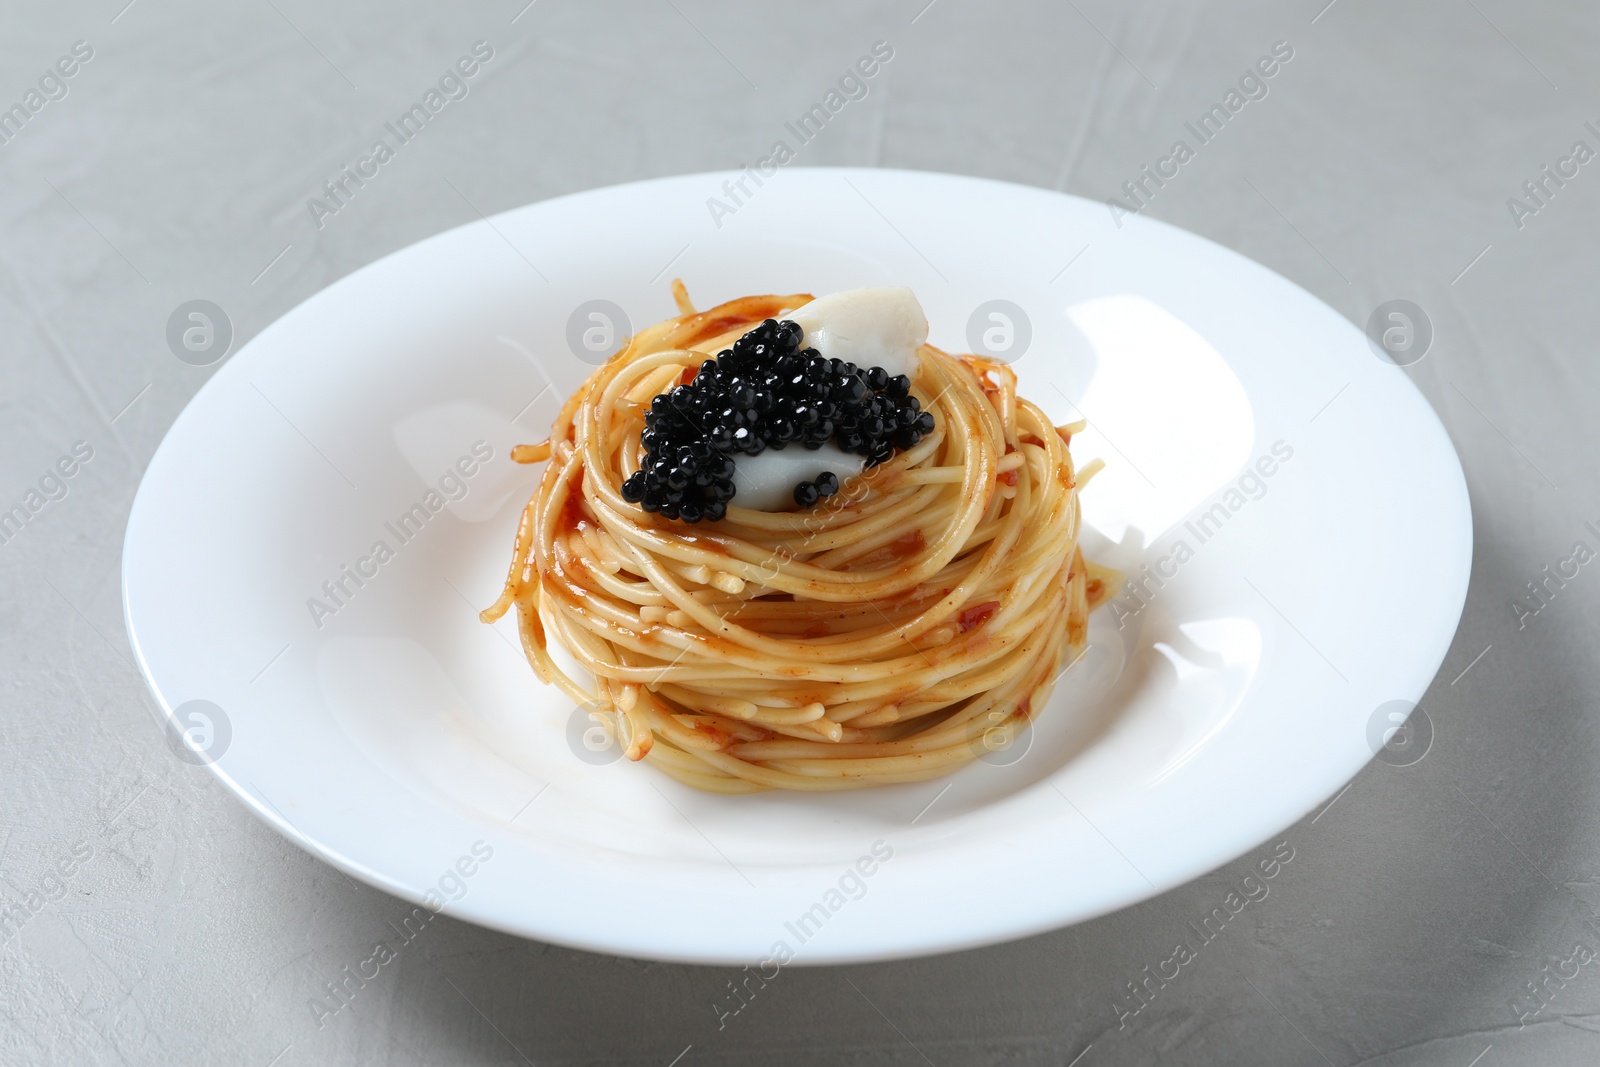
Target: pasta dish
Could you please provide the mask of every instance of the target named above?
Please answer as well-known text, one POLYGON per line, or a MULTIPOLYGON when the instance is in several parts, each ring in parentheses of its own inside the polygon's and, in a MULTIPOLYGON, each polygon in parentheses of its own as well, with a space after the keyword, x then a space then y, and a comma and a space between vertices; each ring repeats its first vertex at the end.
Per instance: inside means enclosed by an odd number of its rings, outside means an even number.
POLYGON ((1068 446, 1081 424, 1058 426, 1017 392, 1017 377, 1006 364, 947 353, 927 343, 927 321, 910 289, 864 289, 826 296, 758 294, 696 312, 681 282, 673 282, 680 314, 636 334, 565 402, 545 442, 515 447, 512 459, 547 466, 520 519, 505 591, 482 617, 492 623, 514 608, 532 670, 592 712, 627 754, 695 787, 716 792, 847 789, 938 777, 1009 741, 1043 706, 1069 655, 1086 641, 1089 614, 1114 588, 1115 573, 1085 561, 1079 547, 1079 491, 1099 463, 1075 471, 1068 446))

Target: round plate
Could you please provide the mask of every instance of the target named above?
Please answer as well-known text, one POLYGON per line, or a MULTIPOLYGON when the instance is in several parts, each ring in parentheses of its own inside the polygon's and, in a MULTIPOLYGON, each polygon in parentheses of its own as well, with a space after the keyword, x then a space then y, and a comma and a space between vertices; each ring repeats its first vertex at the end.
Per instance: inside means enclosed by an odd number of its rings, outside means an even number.
POLYGON ((1014 938, 1092 917, 1181 884, 1267 840, 1334 792, 1376 753, 1439 668, 1465 601, 1472 531, 1464 478, 1445 431, 1405 374, 1341 316, 1280 276, 1197 236, 1081 199, 1009 184, 928 173, 817 168, 785 171, 759 185, 734 173, 692 175, 602 189, 528 206, 436 236, 354 272, 272 324, 221 367, 176 421, 148 468, 128 521, 123 570, 126 620, 142 671, 188 745, 260 818, 330 864, 394 894, 500 930, 597 951, 686 961, 831 963, 932 953, 1014 938), (1095 616, 1089 649, 1066 670, 1029 734, 944 780, 831 795, 706 796, 595 745, 590 720, 530 673, 511 620, 489 628, 476 615, 499 594, 518 514, 539 473, 507 460, 511 444, 542 439, 559 404, 623 335, 675 313, 667 285, 680 276, 701 308, 741 295, 906 284, 921 296, 938 346, 1011 359, 1025 393, 1059 422, 1087 417, 1074 457, 1107 463, 1083 495, 1086 552, 1127 571, 1133 584, 1095 616))

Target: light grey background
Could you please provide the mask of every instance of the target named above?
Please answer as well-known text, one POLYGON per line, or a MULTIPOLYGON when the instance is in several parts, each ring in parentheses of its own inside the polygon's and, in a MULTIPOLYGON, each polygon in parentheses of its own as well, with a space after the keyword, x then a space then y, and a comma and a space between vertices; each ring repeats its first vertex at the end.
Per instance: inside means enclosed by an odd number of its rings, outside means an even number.
POLYGON ((1521 1029, 1513 1001, 1579 942, 1600 947, 1600 758, 1594 712, 1597 578, 1587 566, 1522 628, 1510 602, 1600 520, 1596 444, 1600 163, 1589 164, 1519 229, 1505 201, 1600 122, 1594 5, 1509 0, 991 3, 956 0, 770 5, 719 0, 523 1, 135 0, 22 4, 0 4, 0 103, 10 104, 80 38, 96 55, 0 155, 0 508, 14 503, 79 439, 95 449, 68 492, 0 550, 0 896, 16 901, 83 841, 94 854, 0 952, 0 1059, 7 1063, 414 1064, 734 1064, 1423 1065, 1588 1064, 1600 1061, 1600 960, 1545 992, 1549 1003, 1521 1029), (167 426, 211 372, 176 360, 163 340, 168 313, 197 296, 227 308, 241 344, 307 296, 371 260, 478 215, 595 185, 749 163, 878 38, 896 48, 885 74, 811 145, 801 162, 902 166, 983 175, 1104 198, 1157 157, 1275 41, 1290 41, 1295 59, 1155 200, 1147 213, 1206 235, 1291 277, 1360 325, 1381 301, 1407 297, 1427 309, 1437 333, 1432 352, 1410 370, 1456 440, 1472 492, 1477 550, 1466 619, 1424 706, 1438 736, 1414 767, 1369 766, 1328 809, 1285 832, 1296 858, 1193 964, 1120 1032, 1112 1003, 1267 850, 1150 902, 1072 929, 955 956, 849 968, 791 969, 718 1030, 729 971, 616 959, 545 946, 442 919, 320 1030, 306 1001, 408 909, 317 862, 249 816, 204 770, 175 761, 164 745, 120 622, 119 544, 135 485, 167 426), (459 102, 319 231, 304 201, 478 38, 498 54, 459 102))

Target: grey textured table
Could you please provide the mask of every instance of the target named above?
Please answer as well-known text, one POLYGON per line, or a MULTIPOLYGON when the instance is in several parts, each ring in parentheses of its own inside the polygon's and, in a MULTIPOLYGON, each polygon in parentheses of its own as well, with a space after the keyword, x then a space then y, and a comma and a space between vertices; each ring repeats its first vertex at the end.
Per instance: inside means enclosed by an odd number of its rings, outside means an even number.
POLYGON ((0 7, 0 105, 23 105, 0 120, 0 508, 30 506, 30 521, 0 543, 0 898, 0 1061, 18 1063, 862 1064, 1371 1064, 1455 1067, 1600 1063, 1600 862, 1600 753, 1594 715, 1597 577, 1549 578, 1600 519, 1596 432, 1600 170, 1573 143, 1600 150, 1600 15, 1591 4, 1486 0, 978 4, 972 0, 767 5, 701 0, 473 3, 147 0, 23 5, 0 7), (441 919, 335 1017, 318 1022, 307 1003, 406 908, 321 864, 257 822, 209 776, 168 753, 120 622, 119 546, 133 490, 167 426, 212 371, 176 360, 164 338, 169 313, 197 296, 224 306, 242 342, 315 291, 377 257, 489 211, 618 181, 751 163, 876 40, 893 44, 893 62, 796 162, 948 169, 1107 198, 1121 191, 1282 40, 1294 57, 1142 208, 1280 270, 1360 325, 1384 300, 1413 299, 1432 319, 1432 351, 1409 369, 1455 438, 1473 496, 1477 549, 1466 618, 1424 706, 1437 732, 1426 759, 1404 768, 1374 762, 1322 811, 1284 834, 1295 855, 1270 888, 1136 1015, 1127 985, 1169 955, 1175 932, 1219 903, 1255 854, 1176 891, 1080 927, 959 955, 849 968, 792 969, 719 1027, 728 971, 590 956, 441 919), (332 216, 315 220, 306 202, 478 39, 496 51, 462 98, 332 216))

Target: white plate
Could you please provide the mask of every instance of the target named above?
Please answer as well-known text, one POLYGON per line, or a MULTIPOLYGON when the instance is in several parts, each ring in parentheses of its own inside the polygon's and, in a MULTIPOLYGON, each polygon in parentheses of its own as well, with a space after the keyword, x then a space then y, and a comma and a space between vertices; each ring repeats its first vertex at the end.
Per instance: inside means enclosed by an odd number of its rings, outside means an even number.
POLYGON ((689 175, 571 195, 463 226, 387 257, 330 286, 265 330, 221 367, 177 420, 149 466, 131 513, 124 554, 125 615, 139 661, 162 706, 207 737, 192 700, 212 702, 211 768, 262 819, 328 862, 392 893, 501 930, 592 950, 688 961, 750 964, 784 944, 800 964, 883 959, 996 942, 1086 919, 1179 885, 1265 841, 1331 795, 1374 754, 1369 726, 1387 702, 1419 700, 1449 646, 1467 589, 1472 533, 1464 480, 1447 435, 1417 390, 1345 319, 1280 276, 1196 236, 1140 217, 1114 222, 1104 205, 1035 189, 941 174, 800 168, 771 178, 731 214, 714 220, 707 203, 734 174, 689 175), (1080 464, 1100 455, 1108 466, 1083 497, 1093 555, 1136 571, 1145 562, 1173 574, 1148 601, 1097 612, 1090 651, 1068 671, 1024 746, 941 781, 834 795, 705 796, 628 761, 594 766, 570 744, 573 709, 527 669, 511 621, 485 628, 475 614, 499 593, 517 515, 537 475, 505 458, 510 444, 541 439, 559 403, 591 368, 568 347, 569 318, 589 300, 614 301, 638 327, 674 313, 667 285, 677 275, 701 308, 743 294, 907 283, 922 297, 937 345, 965 352, 971 313, 994 298, 1025 308, 1032 343, 1016 360, 1024 392, 1062 423, 1083 413, 1094 427, 1072 443, 1080 464), (390 527, 465 457, 464 489, 403 544, 390 527), (337 605, 321 588, 385 541, 389 558, 337 605), (494 458, 469 461, 479 440, 494 458))

